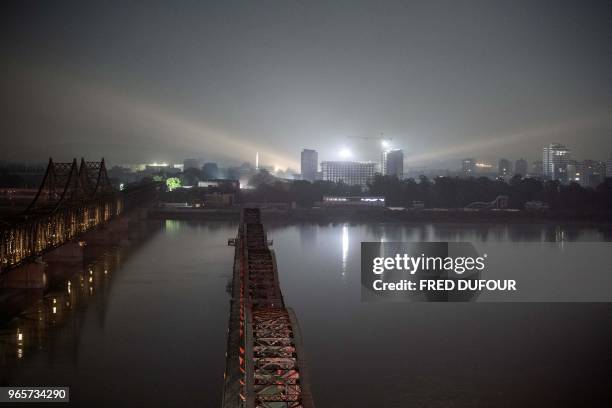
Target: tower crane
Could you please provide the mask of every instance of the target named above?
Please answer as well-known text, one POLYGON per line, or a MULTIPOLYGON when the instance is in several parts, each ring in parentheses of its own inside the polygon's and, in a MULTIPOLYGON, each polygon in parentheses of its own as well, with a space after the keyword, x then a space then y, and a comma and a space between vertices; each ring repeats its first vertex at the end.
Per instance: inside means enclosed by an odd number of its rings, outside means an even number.
POLYGON ((389 142, 393 140, 393 138, 388 136, 383 136, 385 135, 381 132, 379 136, 348 136, 348 138, 356 139, 369 140, 381 140, 382 142, 383 147, 387 147, 388 143, 389 142))

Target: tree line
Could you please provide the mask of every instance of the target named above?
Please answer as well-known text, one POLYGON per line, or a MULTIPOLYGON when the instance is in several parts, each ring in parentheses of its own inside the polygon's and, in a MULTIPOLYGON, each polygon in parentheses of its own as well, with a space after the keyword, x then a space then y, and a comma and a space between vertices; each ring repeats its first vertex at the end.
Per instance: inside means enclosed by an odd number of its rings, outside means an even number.
POLYGON ((527 201, 541 201, 548 204, 551 209, 612 209, 612 178, 608 178, 596 188, 583 187, 576 183, 564 185, 556 181, 545 181, 533 178, 522 178, 519 174, 508 181, 494 180, 484 177, 475 178, 439 177, 432 179, 422 176, 417 179, 400 180, 394 176, 385 176, 377 175, 364 190, 359 186, 350 186, 342 182, 319 181, 311 182, 298 180, 294 181, 286 181, 275 179, 266 175, 259 175, 250 182, 253 189, 241 192, 241 202, 296 202, 297 206, 310 207, 327 195, 348 196, 360 196, 365 195, 385 197, 387 206, 404 207, 411 207, 415 201, 423 202, 425 208, 462 208, 473 202, 491 202, 501 195, 508 196, 508 204, 510 208, 523 209, 527 201))

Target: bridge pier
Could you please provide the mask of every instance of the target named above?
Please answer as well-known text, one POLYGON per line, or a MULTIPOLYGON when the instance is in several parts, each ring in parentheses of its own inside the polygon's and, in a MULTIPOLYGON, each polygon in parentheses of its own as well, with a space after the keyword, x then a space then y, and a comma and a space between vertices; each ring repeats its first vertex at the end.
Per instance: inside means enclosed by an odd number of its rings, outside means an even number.
POLYGON ((7 273, 3 274, 0 280, 0 288, 5 289, 41 289, 46 286, 47 280, 45 273, 45 264, 41 259, 37 259, 35 262, 31 262, 10 270, 7 273))
POLYGON ((82 241, 71 241, 43 255, 42 259, 46 265, 46 273, 50 284, 58 282, 62 282, 67 278, 75 274, 83 271, 84 265, 84 249, 85 243, 82 241))

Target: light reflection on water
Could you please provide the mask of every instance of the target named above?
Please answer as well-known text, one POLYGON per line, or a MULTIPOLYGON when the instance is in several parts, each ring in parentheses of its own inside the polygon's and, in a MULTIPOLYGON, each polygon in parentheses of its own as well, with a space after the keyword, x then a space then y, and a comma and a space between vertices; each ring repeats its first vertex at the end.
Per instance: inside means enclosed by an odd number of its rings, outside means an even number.
MULTIPOLYGON (((500 252, 515 253, 534 240, 543 259, 569 243, 610 240, 610 236, 593 228, 528 225, 509 226, 465 225, 314 224, 284 225, 267 225, 269 239, 273 239, 279 268, 279 276, 286 303, 296 311, 303 333, 315 400, 320 407, 489 406, 572 406, 604 393, 602 378, 612 378, 601 356, 609 356, 612 310, 609 304, 363 304, 360 300, 360 241, 467 241, 497 247, 500 252)), ((226 246, 227 239, 236 235, 237 223, 200 223, 165 221, 160 232, 151 232, 146 240, 135 247, 120 248, 107 252, 74 276, 67 277, 18 318, 0 327, 0 385, 69 385, 75 406, 216 406, 220 403, 227 330, 228 297, 225 291, 233 261, 233 249, 226 246), (151 393, 164 386, 164 393, 151 393), (129 388, 120 394, 114 390, 129 388)), ((589 259, 591 267, 607 260, 589 259)))

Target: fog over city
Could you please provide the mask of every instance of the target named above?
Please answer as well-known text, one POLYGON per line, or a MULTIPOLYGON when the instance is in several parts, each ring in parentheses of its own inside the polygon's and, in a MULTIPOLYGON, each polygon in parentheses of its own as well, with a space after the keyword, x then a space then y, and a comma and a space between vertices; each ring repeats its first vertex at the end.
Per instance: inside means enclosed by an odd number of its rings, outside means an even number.
POLYGON ((541 159, 542 146, 555 141, 570 146, 576 157, 605 160, 612 151, 612 3, 604 1, 510 2, 471 1, 323 2, 273 1, 243 2, 108 2, 104 4, 18 1, 3 5, 2 42, 3 58, 0 160, 42 161, 51 155, 61 160, 75 156, 106 157, 111 163, 178 161, 190 156, 231 163, 254 162, 257 151, 262 163, 299 170, 299 153, 303 147, 317 149, 321 160, 336 160, 339 149, 350 149, 358 160, 378 160, 380 153, 375 141, 355 138, 384 135, 405 152, 405 166, 458 166, 461 157, 478 157, 495 163, 499 157, 541 159))

